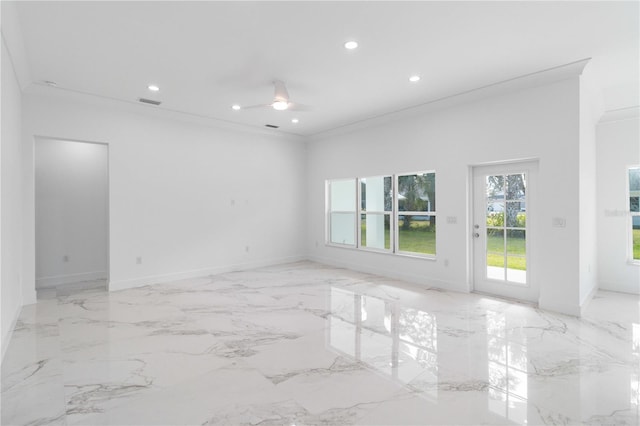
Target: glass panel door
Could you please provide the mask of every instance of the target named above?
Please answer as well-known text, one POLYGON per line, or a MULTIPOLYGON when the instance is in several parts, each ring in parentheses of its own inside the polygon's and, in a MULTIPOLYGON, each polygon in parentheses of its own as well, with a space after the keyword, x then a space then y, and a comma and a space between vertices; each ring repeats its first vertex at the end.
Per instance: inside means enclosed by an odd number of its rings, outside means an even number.
POLYGON ((472 234, 473 238, 474 261, 474 290, 517 299, 537 301, 537 287, 532 280, 531 267, 531 240, 532 231, 530 218, 534 202, 532 190, 537 172, 537 162, 522 162, 518 163, 475 167, 473 174, 473 205, 474 210, 472 234))
POLYGON ((526 284, 527 280, 526 267, 526 185, 527 177, 525 172, 514 174, 489 175, 485 177, 486 231, 486 277, 491 279, 509 281, 516 283, 526 284))

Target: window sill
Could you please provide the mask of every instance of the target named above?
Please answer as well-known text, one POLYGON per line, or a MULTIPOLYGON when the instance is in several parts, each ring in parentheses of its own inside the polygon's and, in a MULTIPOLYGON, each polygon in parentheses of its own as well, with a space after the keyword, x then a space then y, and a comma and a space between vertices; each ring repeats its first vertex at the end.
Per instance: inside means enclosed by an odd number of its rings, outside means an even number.
POLYGON ((385 250, 377 249, 356 247, 351 245, 344 245, 326 242, 325 243, 325 247, 339 248, 342 249, 352 250, 360 252, 373 253, 385 255, 396 256, 406 258, 410 258, 433 261, 436 261, 437 259, 435 255, 422 254, 407 252, 393 252, 389 250, 385 250))

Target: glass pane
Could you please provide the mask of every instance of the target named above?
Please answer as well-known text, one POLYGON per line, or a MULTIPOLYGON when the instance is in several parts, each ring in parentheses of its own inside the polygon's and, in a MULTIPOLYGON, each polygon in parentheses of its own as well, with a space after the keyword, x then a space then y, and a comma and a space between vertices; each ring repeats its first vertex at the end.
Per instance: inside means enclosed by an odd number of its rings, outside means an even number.
POLYGON ((376 214, 370 213, 361 215, 361 246, 366 247, 390 250, 390 215, 386 214, 376 214))
POLYGON ((491 175, 486 177, 486 195, 488 200, 504 200, 504 176, 500 175, 495 176, 491 175))
POLYGON ((331 211, 355 211, 356 203, 355 179, 349 179, 351 180, 330 181, 330 203, 331 211))
POLYGON ((487 206, 487 212, 488 214, 493 213, 503 213, 505 210, 505 204, 503 201, 489 200, 488 199, 487 206))
POLYGON ((392 179, 389 175, 383 177, 372 177, 361 179, 361 207, 363 211, 392 211, 392 179))
POLYGON ((398 238, 400 251, 435 255, 436 245, 436 217, 433 215, 398 215, 398 238))
POLYGON ((506 195, 506 200, 520 200, 524 201, 525 197, 525 193, 526 179, 524 174, 514 174, 507 176, 506 195))
POLYGON ((632 233, 633 255, 633 260, 640 260, 640 216, 632 216, 632 233))
POLYGON ((507 280, 509 281, 521 283, 526 283, 526 271, 527 267, 526 262, 526 234, 525 230, 507 230, 507 280))
POLYGON ((355 213, 331 213, 331 221, 330 225, 331 231, 331 242, 339 244, 355 245, 355 220, 356 218, 355 213))
POLYGON ((633 212, 640 212, 640 168, 629 168, 629 188, 630 210, 633 212))
POLYGON ((435 173, 426 173, 422 174, 406 175, 398 177, 398 207, 400 211, 413 211, 424 212, 436 210, 435 181, 435 173))
POLYGON ((487 227, 503 227, 504 225, 504 212, 488 212, 486 220, 486 223, 487 227))
POLYGON ((518 201, 514 202, 506 202, 506 226, 511 227, 524 228, 526 225, 526 212, 522 211, 521 202, 518 201))
POLYGON ((504 236, 504 230, 488 228, 487 231, 487 256, 486 260, 487 268, 487 278, 494 279, 504 280, 505 276, 504 267, 505 269, 504 236))
POLYGON ((507 256, 507 280, 511 282, 526 284, 526 257, 511 256, 507 256))
MULTIPOLYGON (((504 254, 504 229, 499 229, 487 228, 487 252, 491 253, 504 254)), ((502 262, 499 266, 503 266, 502 262)))

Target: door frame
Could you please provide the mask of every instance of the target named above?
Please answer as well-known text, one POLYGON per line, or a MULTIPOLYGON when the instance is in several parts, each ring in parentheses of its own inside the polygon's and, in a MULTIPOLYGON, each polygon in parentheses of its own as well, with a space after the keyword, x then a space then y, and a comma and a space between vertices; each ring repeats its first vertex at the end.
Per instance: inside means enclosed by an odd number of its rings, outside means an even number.
MULTIPOLYGON (((540 208, 538 204, 539 168, 539 158, 527 158, 523 159, 473 164, 468 166, 469 176, 469 189, 468 193, 469 213, 468 231, 469 257, 469 288, 471 292, 528 303, 538 303, 540 292, 540 285, 537 279, 536 269, 538 262, 536 235, 538 231, 540 208), (474 235, 477 230, 473 227, 476 223, 476 214, 485 214, 476 211, 476 196, 475 179, 477 170, 491 167, 511 169, 516 173, 519 165, 523 165, 519 170, 528 172, 527 197, 527 232, 526 236, 527 242, 527 285, 521 285, 504 281, 505 292, 496 292, 479 289, 479 278, 477 274, 478 250, 474 235)), ((485 222, 483 218, 480 230, 486 232, 485 222)))

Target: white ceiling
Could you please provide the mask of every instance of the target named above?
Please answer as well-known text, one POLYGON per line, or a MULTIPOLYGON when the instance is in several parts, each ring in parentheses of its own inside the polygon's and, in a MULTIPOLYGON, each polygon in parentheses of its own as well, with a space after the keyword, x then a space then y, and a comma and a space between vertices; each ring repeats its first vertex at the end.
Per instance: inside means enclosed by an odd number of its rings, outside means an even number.
POLYGON ((311 135, 496 82, 590 57, 611 108, 637 105, 637 93, 629 95, 629 90, 636 90, 639 73, 639 2, 477 2, 160 2, 62 2, 18 2, 17 7, 31 80, 36 84, 48 79, 56 82, 59 88, 131 102, 144 97, 163 101, 161 108, 259 127, 268 123, 281 126, 280 131, 304 135, 311 135), (292 100, 313 106, 313 111, 293 113, 261 109, 233 111, 231 105, 263 104, 273 100, 273 79, 286 81, 292 100), (355 51, 344 50, 343 43, 354 38, 361 46, 355 51), (146 90, 149 83, 159 84, 161 90, 156 95, 146 90), (421 74, 422 81, 411 84, 407 78, 414 73, 421 74), (301 120, 297 125, 290 122, 294 116, 301 120))

